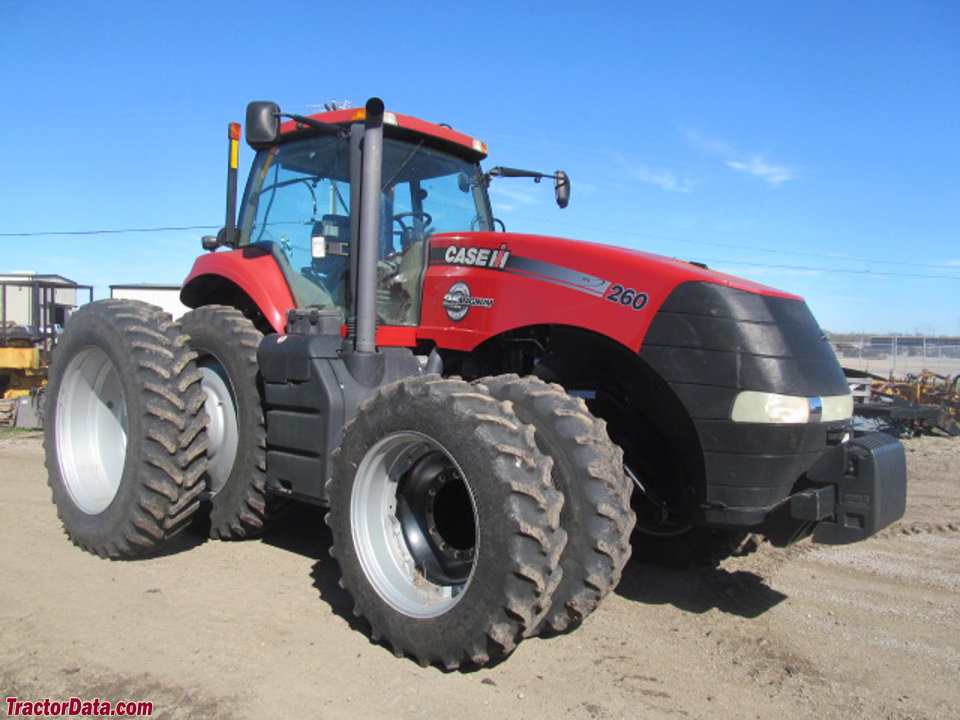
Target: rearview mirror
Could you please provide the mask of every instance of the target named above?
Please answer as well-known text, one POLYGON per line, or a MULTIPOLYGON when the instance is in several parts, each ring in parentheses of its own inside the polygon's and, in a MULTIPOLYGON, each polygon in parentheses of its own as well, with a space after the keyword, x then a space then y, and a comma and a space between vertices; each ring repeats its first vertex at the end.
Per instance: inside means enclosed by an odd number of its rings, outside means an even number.
POLYGON ((267 101, 256 101, 248 104, 246 114, 246 140, 249 146, 255 150, 262 150, 275 144, 279 135, 279 107, 276 103, 267 101))
POLYGON ((567 207, 570 199, 570 180, 566 173, 562 171, 557 171, 555 175, 555 192, 557 205, 562 209, 567 207))

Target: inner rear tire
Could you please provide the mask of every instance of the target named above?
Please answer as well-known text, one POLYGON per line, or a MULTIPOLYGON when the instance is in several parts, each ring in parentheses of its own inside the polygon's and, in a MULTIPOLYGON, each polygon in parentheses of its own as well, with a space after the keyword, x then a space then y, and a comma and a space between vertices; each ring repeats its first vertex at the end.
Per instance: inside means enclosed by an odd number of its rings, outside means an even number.
POLYGON ((178 324, 158 308, 137 301, 105 300, 87 304, 74 313, 59 340, 50 367, 44 438, 49 485, 66 533, 81 548, 107 558, 131 558, 153 551, 184 529, 198 508, 206 462, 206 416, 198 369, 178 324))
POLYGON ((479 388, 463 382, 427 376, 386 385, 362 405, 344 431, 342 444, 335 454, 333 475, 327 486, 331 506, 327 518, 334 540, 331 552, 341 567, 342 583, 355 601, 354 613, 370 622, 372 638, 386 642, 398 656, 408 654, 424 665, 438 663, 452 670, 467 662, 480 666, 509 654, 540 619, 559 575, 558 562, 566 537, 559 524, 562 495, 551 486, 550 461, 537 451, 531 427, 521 424, 509 409, 479 388))

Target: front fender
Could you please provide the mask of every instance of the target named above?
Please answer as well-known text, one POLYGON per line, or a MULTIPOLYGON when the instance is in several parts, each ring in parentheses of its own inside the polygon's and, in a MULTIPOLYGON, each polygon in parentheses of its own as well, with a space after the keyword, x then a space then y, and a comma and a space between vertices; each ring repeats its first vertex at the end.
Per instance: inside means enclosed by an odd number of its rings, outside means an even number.
POLYGON ((227 301, 218 296, 224 278, 248 295, 275 332, 284 332, 287 311, 296 306, 289 287, 276 261, 270 253, 260 248, 251 246, 226 252, 208 253, 197 258, 181 290, 181 301, 189 307, 227 301))

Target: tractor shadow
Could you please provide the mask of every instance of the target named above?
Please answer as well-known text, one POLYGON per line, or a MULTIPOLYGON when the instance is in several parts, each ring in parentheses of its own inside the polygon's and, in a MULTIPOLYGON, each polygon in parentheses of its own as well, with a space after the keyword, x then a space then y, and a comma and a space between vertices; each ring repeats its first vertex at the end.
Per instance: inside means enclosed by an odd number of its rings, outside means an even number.
POLYGON ((624 598, 645 604, 669 604, 685 612, 701 614, 713 609, 747 619, 757 618, 789 597, 769 587, 763 577, 751 572, 741 570, 729 571, 721 567, 694 567, 683 569, 668 568, 635 560, 628 563, 623 572, 622 579, 615 592, 624 598))
POLYGON ((347 622, 351 629, 366 631, 367 627, 352 614, 353 603, 349 594, 339 586, 340 573, 336 562, 329 554, 332 543, 332 535, 325 521, 326 509, 304 503, 293 503, 276 522, 268 526, 262 537, 262 542, 286 551, 295 553, 315 561, 310 572, 313 585, 319 593, 321 599, 329 605, 334 613, 347 622))
MULTIPOLYGON (((670 604, 685 612, 701 614, 713 609, 747 619, 756 618, 785 600, 787 596, 769 587, 763 577, 752 572, 741 570, 732 571, 719 567, 666 568, 634 559, 627 564, 615 593, 638 603, 655 605, 670 604)), ((314 560, 310 573, 311 580, 322 601, 353 630, 369 635, 370 629, 365 620, 354 616, 352 598, 339 584, 340 572, 336 562, 329 553, 333 541, 331 533, 325 522, 326 509, 302 503, 294 503, 263 533, 262 543, 314 560)), ((465 664, 456 672, 469 673, 477 669, 465 664)), ((487 665, 488 669, 500 663, 500 659, 487 665)))
MULTIPOLYGON (((683 569, 668 568, 634 559, 627 564, 615 593, 637 603, 657 605, 670 604, 686 612, 701 614, 713 609, 744 618, 756 618, 785 600, 788 596, 771 588, 761 576, 745 570, 730 571, 720 567, 695 566, 683 569)), ((314 561, 310 573, 313 585, 324 602, 353 629, 368 632, 367 622, 354 617, 352 597, 339 585, 340 572, 336 562, 329 554, 332 543, 332 535, 325 522, 326 509, 303 503, 293 503, 279 518, 264 531, 262 542, 286 551, 295 553, 314 561)), ((184 542, 202 542, 201 538, 185 534, 184 542)))
MULTIPOLYGON (((275 523, 267 527, 261 539, 264 543, 283 550, 296 553, 314 561, 310 573, 313 586, 318 592, 321 600, 329 605, 334 614, 344 620, 351 630, 370 636, 370 626, 365 620, 354 615, 352 597, 339 585, 340 571, 336 561, 329 554, 333 542, 332 535, 325 521, 326 509, 302 503, 294 503, 275 523)), ((436 663, 433 668, 444 674, 470 674, 481 670, 489 670, 507 660, 510 656, 493 659, 481 668, 465 661, 458 669, 449 670, 436 663)), ((388 652, 393 652, 385 643, 370 639, 372 644, 382 647, 388 652)))

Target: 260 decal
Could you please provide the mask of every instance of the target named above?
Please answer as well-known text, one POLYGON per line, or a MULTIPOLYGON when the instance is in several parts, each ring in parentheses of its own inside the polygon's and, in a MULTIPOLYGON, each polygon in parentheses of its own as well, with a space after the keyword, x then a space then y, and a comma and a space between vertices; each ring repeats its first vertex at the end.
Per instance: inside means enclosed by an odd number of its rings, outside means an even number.
POLYGON ((610 288, 604 299, 634 310, 642 310, 648 302, 649 298, 647 294, 624 286, 620 284, 614 284, 610 288))

